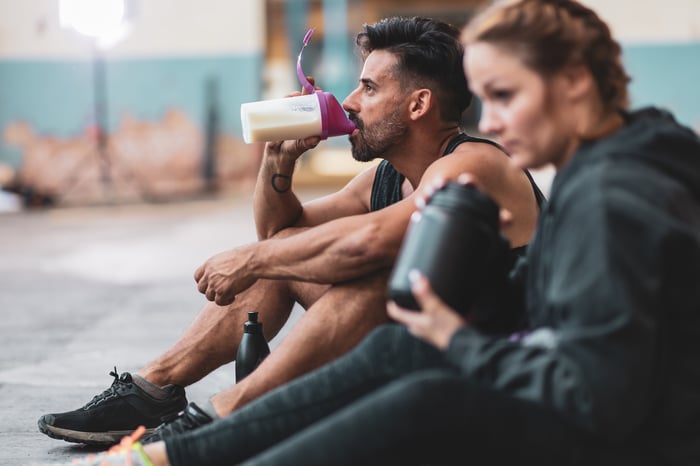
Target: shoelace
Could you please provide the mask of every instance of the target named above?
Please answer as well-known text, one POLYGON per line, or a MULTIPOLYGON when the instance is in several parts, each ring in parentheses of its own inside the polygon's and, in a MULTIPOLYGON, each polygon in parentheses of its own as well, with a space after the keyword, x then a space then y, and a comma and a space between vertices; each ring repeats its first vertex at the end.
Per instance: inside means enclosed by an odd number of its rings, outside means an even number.
MULTIPOLYGON (((103 455, 107 456, 111 456, 123 454, 125 459, 124 466, 133 466, 131 453, 133 444, 144 434, 146 430, 144 426, 139 426, 133 433, 122 438, 119 444, 113 446, 103 455)), ((95 454, 87 455, 86 461, 91 461, 98 457, 95 454)), ((109 462, 105 459, 101 464, 101 466, 110 466, 109 462)), ((79 464, 79 460, 73 460, 73 464, 79 464)))
POLYGON ((201 424, 200 423, 194 416, 190 415, 189 411, 185 410, 182 421, 180 424, 185 430, 190 430, 199 426, 201 424))
POLYGON ((116 366, 115 366, 113 371, 109 371, 109 375, 114 377, 114 380, 110 386, 100 394, 93 397, 93 399, 84 406, 83 409, 87 409, 94 406, 107 399, 117 396, 116 390, 116 386, 126 382, 120 379, 116 366))
POLYGON ((197 419, 190 415, 189 411, 186 409, 180 412, 171 422, 167 422, 159 426, 157 430, 163 433, 180 434, 192 429, 200 426, 200 422, 197 421, 197 419))

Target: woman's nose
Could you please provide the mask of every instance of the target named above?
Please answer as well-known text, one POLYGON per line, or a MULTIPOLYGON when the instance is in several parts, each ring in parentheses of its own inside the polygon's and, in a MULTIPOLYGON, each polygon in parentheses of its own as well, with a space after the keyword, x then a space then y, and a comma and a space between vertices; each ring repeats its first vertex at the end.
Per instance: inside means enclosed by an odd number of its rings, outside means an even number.
POLYGON ((493 135, 497 134, 501 131, 502 127, 498 118, 496 114, 491 106, 487 104, 482 104, 482 108, 478 126, 479 131, 484 134, 488 134, 493 135))

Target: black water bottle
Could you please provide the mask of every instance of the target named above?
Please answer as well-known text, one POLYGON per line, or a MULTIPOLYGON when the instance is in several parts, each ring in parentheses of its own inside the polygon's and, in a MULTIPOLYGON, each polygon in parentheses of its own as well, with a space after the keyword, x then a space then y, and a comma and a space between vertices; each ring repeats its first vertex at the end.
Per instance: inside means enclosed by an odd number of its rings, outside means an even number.
POLYGON ((237 382, 241 380, 252 372, 270 352, 269 346, 263 334, 263 327, 261 322, 258 322, 258 312, 248 312, 248 321, 244 323, 244 331, 238 349, 235 364, 235 373, 237 382))
POLYGON ((508 257, 508 242, 499 234, 499 206, 490 198, 475 187, 452 182, 445 185, 432 196, 425 208, 413 215, 388 284, 388 297, 404 308, 418 310, 418 305, 412 293, 409 272, 415 269, 427 278, 436 294, 453 309, 463 314, 468 314, 472 304, 494 276, 506 274, 508 257))

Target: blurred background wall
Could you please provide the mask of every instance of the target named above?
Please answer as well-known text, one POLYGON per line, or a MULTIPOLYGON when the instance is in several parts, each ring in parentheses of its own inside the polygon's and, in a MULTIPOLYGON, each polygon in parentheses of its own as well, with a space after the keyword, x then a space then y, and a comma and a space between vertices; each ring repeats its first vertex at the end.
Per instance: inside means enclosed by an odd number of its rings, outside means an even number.
MULTIPOLYGON (((257 0, 133 0, 126 2, 125 22, 128 30, 121 41, 96 48, 93 40, 60 24, 59 0, 0 0, 0 161, 15 170, 20 188, 64 202, 102 201, 108 196, 120 199, 165 199, 199 192, 219 181, 226 183, 249 180, 256 169, 256 148, 244 145, 240 139, 239 103, 261 97, 265 50, 265 4, 257 0), (104 147, 98 147, 102 128, 107 138, 104 147)), ((109 3, 102 0, 88 0, 94 4, 109 3)))
POLYGON ((633 107, 652 104, 672 110, 680 121, 700 132, 700 2, 693 0, 586 0, 585 3, 593 8, 607 20, 614 34, 623 45, 623 57, 628 73, 633 77, 630 87, 633 107))
MULTIPOLYGON (((108 199, 162 200, 194 195, 210 190, 251 188, 259 161, 261 145, 245 145, 240 138, 239 106, 242 102, 281 96, 298 87, 294 64, 307 28, 317 29, 303 56, 304 72, 315 76, 318 84, 341 99, 354 87, 361 66, 354 52, 354 36, 363 23, 392 15, 421 15, 441 18, 461 26, 483 0, 243 0, 125 0, 125 33, 121 39, 97 48, 93 40, 60 22, 59 0, 0 0, 0 185, 20 193, 28 204, 60 204, 102 202, 108 199)), ((700 3, 696 0, 585 0, 607 20, 624 47, 624 60, 632 78, 631 91, 634 107, 652 103, 672 110, 679 120, 700 132, 700 3)), ((317 183, 345 179, 359 169, 347 155, 346 138, 334 138, 303 158, 299 182, 317 183)), ((467 117, 467 127, 473 127, 478 115, 478 105, 467 117)), ((113 0, 87 0, 94 4, 113 0)))

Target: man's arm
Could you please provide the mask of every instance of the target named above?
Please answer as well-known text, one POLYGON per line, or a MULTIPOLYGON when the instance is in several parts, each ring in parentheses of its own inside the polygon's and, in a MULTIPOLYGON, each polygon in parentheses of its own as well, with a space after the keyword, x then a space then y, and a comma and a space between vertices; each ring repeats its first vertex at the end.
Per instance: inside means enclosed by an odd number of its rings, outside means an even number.
POLYGON ((270 143, 266 145, 254 192, 254 212, 257 231, 259 239, 267 239, 290 227, 304 227, 315 226, 337 218, 369 212, 369 200, 376 167, 372 167, 364 171, 351 180, 344 188, 334 193, 303 204, 292 190, 294 170, 298 157, 307 150, 316 146, 319 141, 319 137, 311 137, 304 140, 270 143))
POLYGON ((267 239, 282 229, 294 225, 301 215, 302 209, 302 204, 291 188, 293 175, 297 159, 306 151, 316 146, 320 141, 320 137, 312 137, 302 140, 270 142, 266 143, 254 193, 254 217, 259 239, 267 239))
POLYGON ((285 237, 267 239, 215 255, 205 262, 195 273, 198 289, 210 300, 222 305, 231 303, 236 295, 249 287, 259 278, 295 280, 318 283, 336 283, 360 277, 379 269, 391 267, 397 254, 410 216, 414 209, 412 201, 407 199, 376 212, 339 218, 285 237))
MULTIPOLYGON (((285 238, 274 238, 245 246, 213 256, 194 273, 199 290, 218 304, 229 304, 235 296, 260 278, 296 280, 321 283, 336 283, 360 277, 378 269, 391 267, 397 255, 411 215, 415 209, 412 193, 400 202, 375 212, 335 219, 285 238)), ((436 161, 426 171, 418 189, 436 177, 455 179, 462 173, 469 173, 486 187, 497 202, 512 211, 513 217, 512 231, 518 234, 518 240, 510 239, 518 246, 527 241, 534 228, 537 212, 533 191, 522 171, 514 170, 503 153, 487 144, 479 144, 467 151, 457 151, 436 161), (499 151, 491 155, 489 150, 499 151)))

